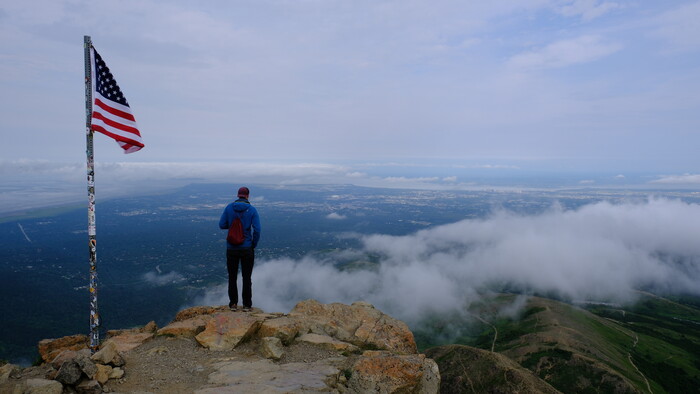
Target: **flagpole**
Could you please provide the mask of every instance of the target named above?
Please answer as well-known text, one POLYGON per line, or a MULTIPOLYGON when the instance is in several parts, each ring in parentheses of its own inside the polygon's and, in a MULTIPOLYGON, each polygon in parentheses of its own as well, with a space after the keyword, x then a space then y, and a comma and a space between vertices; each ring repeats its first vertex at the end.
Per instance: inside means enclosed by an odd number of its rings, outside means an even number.
POLYGON ((90 309, 90 348, 92 353, 96 352, 99 345, 99 332, 100 322, 97 303, 97 275, 96 252, 95 196, 94 173, 93 132, 91 128, 92 108, 92 73, 91 54, 90 52, 92 45, 90 36, 84 36, 85 72, 85 88, 86 122, 87 187, 88 195, 88 212, 89 264, 90 268, 89 279, 90 309))

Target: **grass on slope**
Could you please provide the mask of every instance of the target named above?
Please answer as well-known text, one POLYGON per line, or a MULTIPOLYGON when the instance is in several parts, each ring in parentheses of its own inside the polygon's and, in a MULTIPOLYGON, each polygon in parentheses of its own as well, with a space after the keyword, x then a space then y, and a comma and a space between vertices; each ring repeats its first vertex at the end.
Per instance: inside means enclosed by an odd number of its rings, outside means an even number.
POLYGON ((614 321, 622 327, 635 333, 639 338, 637 346, 632 350, 632 358, 639 369, 649 380, 655 392, 668 392, 675 393, 700 392, 700 309, 696 307, 698 299, 686 296, 678 299, 695 301, 695 304, 682 304, 647 293, 642 293, 637 303, 630 307, 622 309, 603 306, 596 306, 589 309, 598 315, 614 321))

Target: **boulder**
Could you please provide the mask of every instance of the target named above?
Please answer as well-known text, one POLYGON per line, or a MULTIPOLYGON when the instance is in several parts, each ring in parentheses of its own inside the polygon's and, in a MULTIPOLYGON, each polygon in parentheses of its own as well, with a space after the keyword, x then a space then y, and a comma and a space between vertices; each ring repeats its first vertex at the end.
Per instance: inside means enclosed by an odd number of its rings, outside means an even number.
POLYGON ((78 383, 83 373, 83 371, 75 360, 74 358, 63 363, 59 369, 57 374, 55 380, 66 385, 74 385, 78 383))
POLYGON ((103 343, 103 344, 99 351, 92 355, 91 359, 96 362, 105 365, 109 364, 115 366, 121 366, 125 364, 123 357, 119 354, 116 343, 110 339, 103 343))
POLYGON ((355 332, 356 343, 365 344, 380 349, 384 349, 403 354, 413 354, 417 353, 417 346, 413 334, 405 323, 401 321, 384 314, 375 321, 365 320, 355 332))
POLYGON ((226 306, 219 306, 215 307, 209 306, 197 306, 185 309, 177 313, 174 322, 183 321, 199 316, 213 315, 214 314, 229 311, 229 308, 226 306))
POLYGON ((351 375, 348 381, 348 388, 352 392, 399 393, 409 392, 414 393, 439 393, 440 377, 437 363, 421 354, 405 355, 398 355, 383 351, 366 351, 354 364, 351 370, 351 375))
POLYGON ((124 370, 119 367, 114 367, 111 371, 109 375, 109 379, 119 379, 123 377, 124 375, 124 370))
POLYGON ((90 357, 91 353, 89 349, 85 348, 78 351, 70 350, 64 350, 53 359, 50 363, 55 369, 59 369, 62 365, 66 361, 74 359, 80 355, 90 357))
POLYGON ((6 364, 0 367, 0 384, 3 384, 8 381, 11 376, 14 376, 20 372, 20 371, 19 367, 13 364, 6 364))
POLYGON ((63 388, 62 384, 54 380, 40 379, 33 378, 35 379, 27 379, 23 386, 21 393, 26 394, 60 394, 63 392, 63 388))
POLYGON ((277 360, 281 358, 284 353, 282 342, 279 338, 273 337, 266 337, 262 338, 260 346, 260 352, 264 358, 277 360))
POLYGON ((285 345, 289 345, 297 335, 301 326, 299 322, 291 318, 285 316, 283 317, 277 317, 266 320, 262 322, 256 336, 261 338, 270 337, 275 337, 280 339, 285 345))
POLYGON ((248 314, 231 312, 225 312, 214 315, 207 323, 204 331, 194 337, 198 343, 211 350, 230 350, 243 341, 251 337, 259 328, 261 321, 257 318, 248 314))
MULTIPOLYGON (((338 303, 326 304, 322 304, 314 300, 306 300, 298 303, 288 315, 298 321, 302 326, 301 332, 308 333, 306 332, 328 335, 343 341, 351 341, 354 337, 354 333, 361 323, 356 317, 350 306, 338 303)), ((377 317, 379 316, 378 310, 377 317)))
POLYGON ((141 345, 145 342, 153 338, 155 333, 151 332, 145 332, 141 333, 137 332, 125 332, 118 335, 112 337, 108 340, 111 341, 116 345, 117 351, 121 353, 125 353, 141 345))
POLYGON ((72 360, 74 360, 77 363, 81 370, 88 378, 93 379, 97 372, 97 368, 95 364, 90 357, 84 354, 80 354, 72 360))
POLYGON ((102 387, 98 381, 94 380, 85 380, 76 385, 75 389, 78 394, 101 394, 103 391, 102 387))
POLYGON ((151 321, 137 331, 141 333, 155 333, 158 329, 158 327, 155 321, 151 321))
POLYGON ((113 369, 111 366, 98 364, 97 367, 97 372, 95 375, 94 379, 98 381, 99 383, 103 385, 108 381, 113 369))
POLYGON ((306 300, 297 304, 288 316, 299 322, 301 326, 300 332, 308 332, 327 335, 342 341, 351 343, 361 348, 388 350, 403 354, 413 354, 417 353, 417 347, 412 333, 406 324, 383 313, 367 302, 356 302, 349 306, 340 303, 322 304, 314 300, 306 300))
POLYGON ((209 316, 196 316, 186 320, 177 320, 158 330, 156 335, 163 335, 179 337, 194 337, 205 329, 207 322, 213 317, 209 316))
POLYGON ((131 333, 135 334, 146 333, 155 333, 158 329, 157 325, 155 321, 151 321, 144 326, 128 329, 107 330, 107 338, 110 338, 124 334, 131 333))
POLYGON ((77 335, 68 336, 56 339, 47 339, 41 340, 38 344, 38 350, 41 357, 44 362, 49 362, 55 358, 59 354, 65 350, 74 350, 76 351, 82 349, 89 348, 89 341, 86 335, 79 334, 77 335))
POLYGON ((327 349, 342 352, 355 352, 360 351, 358 347, 349 343, 338 340, 326 335, 315 334, 313 333, 309 333, 301 336, 295 340, 299 342, 304 342, 319 346, 327 349))

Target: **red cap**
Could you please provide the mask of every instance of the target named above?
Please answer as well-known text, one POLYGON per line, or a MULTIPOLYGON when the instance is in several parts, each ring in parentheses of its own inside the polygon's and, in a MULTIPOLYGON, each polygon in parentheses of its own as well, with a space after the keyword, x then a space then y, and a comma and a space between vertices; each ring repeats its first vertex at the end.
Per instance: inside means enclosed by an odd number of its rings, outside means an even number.
POLYGON ((238 191, 238 195, 236 195, 240 198, 246 198, 246 200, 249 196, 249 189, 246 187, 240 187, 238 191))

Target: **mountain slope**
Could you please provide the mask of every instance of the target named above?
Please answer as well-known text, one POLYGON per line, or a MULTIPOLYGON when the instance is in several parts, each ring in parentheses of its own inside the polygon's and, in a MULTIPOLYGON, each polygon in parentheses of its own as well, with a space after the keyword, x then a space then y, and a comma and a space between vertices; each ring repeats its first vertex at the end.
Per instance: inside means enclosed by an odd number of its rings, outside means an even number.
POLYGON ((507 357, 503 355, 463 345, 445 345, 428 349, 425 354, 437 362, 441 373, 441 393, 557 393, 558 391, 529 371, 507 357))

